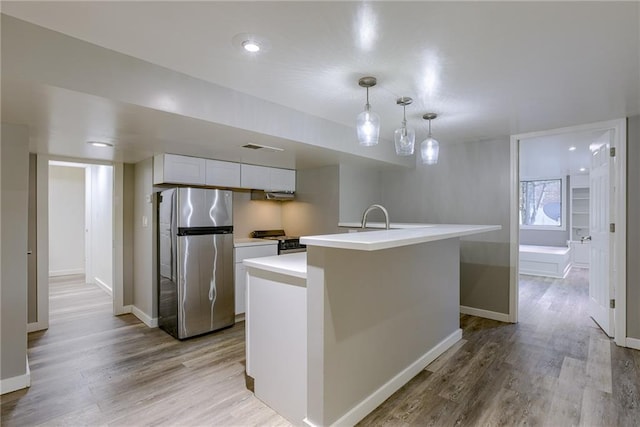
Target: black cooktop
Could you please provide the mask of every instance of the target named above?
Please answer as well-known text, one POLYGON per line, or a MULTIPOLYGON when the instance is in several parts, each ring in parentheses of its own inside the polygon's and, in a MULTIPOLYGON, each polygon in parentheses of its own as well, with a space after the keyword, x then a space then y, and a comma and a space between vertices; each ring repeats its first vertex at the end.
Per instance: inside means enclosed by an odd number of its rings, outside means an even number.
POLYGON ((294 240, 300 238, 296 236, 287 236, 284 230, 280 229, 276 229, 274 230, 257 230, 252 232, 251 235, 253 238, 257 238, 283 241, 284 240, 294 240))

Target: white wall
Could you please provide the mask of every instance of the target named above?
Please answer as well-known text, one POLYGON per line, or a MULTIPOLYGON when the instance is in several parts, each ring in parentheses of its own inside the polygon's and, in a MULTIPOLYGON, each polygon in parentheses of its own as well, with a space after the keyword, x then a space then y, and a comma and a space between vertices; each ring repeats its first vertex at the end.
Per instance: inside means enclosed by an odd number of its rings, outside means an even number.
POLYGON ((148 201, 147 197, 153 193, 153 158, 145 160, 135 164, 134 168, 133 225, 134 238, 133 243, 133 304, 136 309, 135 314, 153 324, 153 319, 157 319, 157 290, 155 266, 156 241, 155 236, 155 218, 153 204, 148 201), (147 219, 146 227, 143 223, 143 216, 147 219))
POLYGON ((38 321, 37 289, 38 275, 37 266, 38 248, 37 239, 37 154, 29 153, 29 196, 28 207, 29 211, 28 224, 28 250, 32 251, 28 256, 28 323, 34 323, 38 321))
POLYGON ((249 233, 255 230, 283 229, 282 212, 282 202, 250 200, 250 192, 243 192, 233 191, 233 208, 234 238, 244 238, 249 237, 249 233))
POLYGON ((123 167, 123 306, 129 306, 133 304, 134 274, 133 255, 134 257, 134 211, 133 213, 135 186, 135 166, 132 164, 124 164, 123 167))
POLYGON ((448 223, 502 225, 502 230, 474 236, 461 240, 461 305, 503 314, 509 311, 510 246, 509 228, 510 224, 510 143, 508 137, 498 139, 455 144, 447 143, 441 144, 439 164, 431 166, 420 166, 413 170, 382 172, 383 205, 388 208, 392 222, 448 223))
POLYGON ((0 204, 1 208, 0 227, 0 364, 0 394, 23 388, 29 385, 28 367, 26 362, 27 350, 27 256, 29 156, 28 149, 29 140, 27 126, 22 126, 2 124, 0 142, 0 204))
POLYGON ((590 160, 589 145, 596 137, 590 134, 580 138, 579 134, 572 139, 565 135, 566 141, 553 137, 528 139, 519 142, 519 172, 521 180, 526 179, 566 178, 562 189, 565 226, 565 230, 546 230, 524 229, 520 230, 520 244, 527 245, 556 246, 566 247, 570 236, 570 201, 568 197, 570 185, 567 175, 574 173, 580 173, 578 167, 589 167, 588 161, 590 160), (570 145, 577 147, 575 151, 567 150, 570 145))
POLYGON ((112 216, 113 184, 113 167, 102 165, 90 165, 91 187, 91 215, 90 232, 91 269, 92 277, 87 279, 111 290, 113 286, 113 220, 112 216))
POLYGON ((628 143, 627 200, 627 304, 627 336, 640 340, 640 285, 640 240, 640 198, 640 114, 628 118, 628 143))
MULTIPOLYGON (((376 168, 350 165, 340 165, 339 174, 339 218, 341 222, 360 221, 364 210, 372 204, 381 204, 382 200, 382 187, 381 174, 376 168)), ((368 217, 368 221, 380 221, 384 218, 380 212, 376 210, 368 217)))
POLYGON ((298 170, 296 174, 296 201, 282 203, 282 220, 286 233, 296 236, 322 234, 331 234, 341 232, 338 227, 339 217, 339 166, 329 166, 325 167, 302 170, 298 170))
POLYGON ((49 171, 49 276, 57 276, 71 274, 82 274, 85 270, 85 168, 50 165, 49 171))

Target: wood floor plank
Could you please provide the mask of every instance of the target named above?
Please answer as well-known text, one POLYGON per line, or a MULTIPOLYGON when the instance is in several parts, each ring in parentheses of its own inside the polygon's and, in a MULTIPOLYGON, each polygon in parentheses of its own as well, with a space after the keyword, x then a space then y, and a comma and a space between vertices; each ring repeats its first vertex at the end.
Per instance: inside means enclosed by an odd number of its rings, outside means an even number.
POLYGON ((500 345, 494 342, 490 342, 481 347, 466 364, 460 367, 455 373, 448 385, 440 390, 438 394, 442 397, 449 400, 456 401, 467 399, 470 391, 474 385, 475 381, 479 380, 496 356, 496 354, 500 349, 500 345))
POLYGON ((612 393, 612 381, 611 358, 611 342, 607 339, 591 338, 589 341, 589 348, 588 357, 586 365, 586 374, 588 378, 587 384, 592 388, 603 391, 607 393, 612 393))
POLYGON ((551 405, 544 421, 544 425, 579 425, 582 407, 582 390, 576 384, 559 381, 551 399, 551 405))
POLYGON ((432 372, 436 372, 440 369, 445 365, 446 365, 453 355, 462 347, 467 343, 467 340, 461 339, 426 367, 426 370, 432 372))
POLYGON ((611 345, 612 375, 612 383, 615 385, 612 391, 613 401, 615 405, 616 425, 621 426, 640 426, 640 371, 636 368, 635 359, 637 350, 631 350, 611 345))
POLYGON ((585 426, 615 426, 617 421, 616 410, 611 394, 590 387, 586 387, 583 393, 580 420, 580 425, 585 426))

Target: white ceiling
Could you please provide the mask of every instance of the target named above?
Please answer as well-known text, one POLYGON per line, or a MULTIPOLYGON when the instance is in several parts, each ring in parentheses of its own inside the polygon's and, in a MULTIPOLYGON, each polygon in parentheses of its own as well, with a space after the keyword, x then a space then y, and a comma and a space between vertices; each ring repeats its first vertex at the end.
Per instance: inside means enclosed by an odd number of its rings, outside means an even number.
MULTIPOLYGON (((18 2, 2 1, 3 13, 145 61, 315 116, 352 127, 365 99, 365 90, 357 85, 358 78, 369 74, 378 78, 378 85, 370 90, 372 109, 381 115, 383 137, 389 145, 403 112, 394 102, 398 96, 411 96, 416 101, 406 109, 409 125, 418 128, 417 139, 425 138, 424 113, 434 111, 441 116, 433 122, 434 136, 445 144, 569 126, 640 114, 640 4, 636 2, 164 2, 18 2), (253 33, 269 40, 270 48, 259 55, 247 55, 232 41, 238 33, 253 33)), ((199 123, 194 135, 189 135, 192 123, 154 128, 154 121, 181 121, 180 117, 167 118, 168 112, 143 110, 104 99, 105 104, 137 125, 134 139, 128 129, 111 129, 109 137, 116 142, 115 154, 97 154, 78 147, 67 147, 68 155, 93 158, 100 155, 133 162, 153 152, 170 151, 198 155, 198 148, 208 133, 227 132, 227 140, 245 140, 244 130, 199 123), (184 128, 194 143, 185 147, 174 144, 175 133, 184 128)), ((60 141, 79 139, 91 127, 100 127, 100 121, 83 117, 81 104, 58 102, 45 108, 69 109, 79 120, 51 128, 50 121, 34 119, 34 106, 11 112, 14 103, 3 87, 3 115, 38 128, 40 150, 52 150, 46 135, 57 134, 60 141)), ((286 161, 298 167, 334 163, 357 158, 357 153, 343 154, 338 148, 326 151, 270 137, 266 145, 289 144, 291 159, 286 161)), ((241 157, 238 147, 216 145, 229 158, 241 157)), ((64 114, 49 111, 40 114, 49 117, 64 114)), ((253 162, 279 163, 258 157, 253 162)), ((56 90, 37 88, 30 93, 56 90)), ((33 102, 37 104, 43 99, 36 96, 33 102)))
POLYGON ((592 155, 592 146, 598 147, 603 144, 609 144, 611 140, 610 130, 605 131, 585 131, 522 139, 519 146, 520 174, 521 178, 546 178, 570 175, 588 174, 591 167, 592 155), (571 146, 576 149, 570 150, 571 146))

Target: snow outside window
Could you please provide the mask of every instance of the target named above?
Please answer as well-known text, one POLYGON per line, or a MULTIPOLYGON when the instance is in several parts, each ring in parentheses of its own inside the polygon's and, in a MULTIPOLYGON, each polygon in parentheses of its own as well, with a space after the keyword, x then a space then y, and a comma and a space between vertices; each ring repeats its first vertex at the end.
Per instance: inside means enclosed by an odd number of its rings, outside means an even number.
POLYGON ((556 179, 532 180, 524 180, 520 181, 520 210, 519 215, 521 228, 526 228, 533 229, 537 228, 546 229, 565 229, 564 223, 563 200, 562 188, 563 180, 560 178, 556 179))

